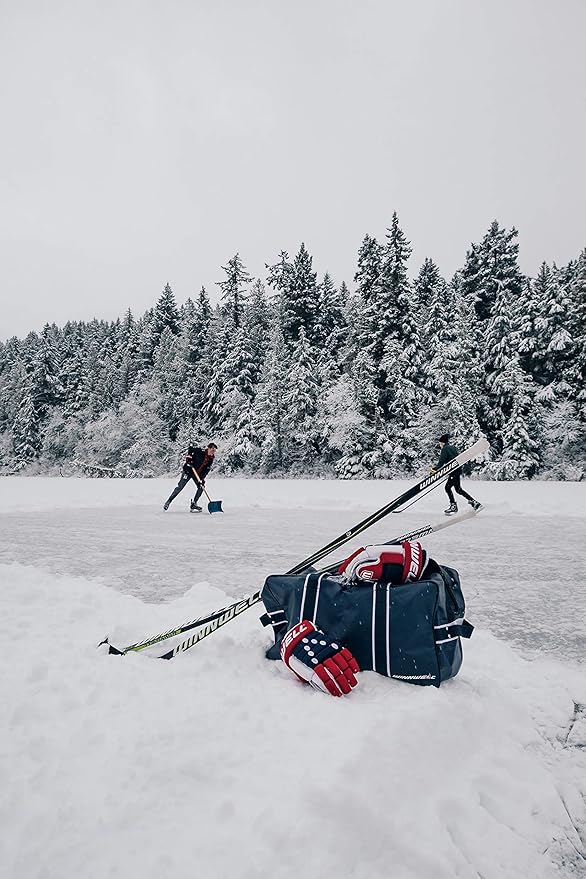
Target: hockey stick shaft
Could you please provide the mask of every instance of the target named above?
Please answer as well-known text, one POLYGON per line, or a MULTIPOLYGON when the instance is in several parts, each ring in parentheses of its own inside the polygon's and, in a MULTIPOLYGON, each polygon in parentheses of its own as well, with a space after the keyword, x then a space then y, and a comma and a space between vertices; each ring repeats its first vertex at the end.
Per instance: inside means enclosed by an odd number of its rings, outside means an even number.
MULTIPOLYGON (((409 540, 416 540, 420 538, 439 531, 473 517, 477 515, 479 511, 472 509, 457 516, 452 517, 448 520, 422 526, 406 534, 399 538, 387 541, 383 545, 388 545, 409 540)), ((341 560, 327 566, 319 571, 319 573, 331 573, 337 571, 343 560, 341 560)))

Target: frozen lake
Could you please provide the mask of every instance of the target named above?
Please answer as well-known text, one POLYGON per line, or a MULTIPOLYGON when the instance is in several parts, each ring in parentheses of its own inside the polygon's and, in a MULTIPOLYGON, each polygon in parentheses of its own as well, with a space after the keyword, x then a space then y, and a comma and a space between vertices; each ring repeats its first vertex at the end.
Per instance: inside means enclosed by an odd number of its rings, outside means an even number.
MULTIPOLYGON (((237 598, 259 588, 266 574, 282 572, 400 493, 410 483, 223 479, 211 479, 208 487, 214 498, 222 498, 225 514, 189 514, 187 488, 166 514, 161 507, 174 483, 173 479, 137 480, 66 479, 1 477, 0 482, 0 563, 21 562, 56 574, 81 575, 153 604, 177 599, 196 583, 206 582, 237 598)), ((583 662, 586 652, 586 592, 582 575, 586 568, 586 485, 571 483, 466 483, 469 490, 486 504, 479 516, 423 540, 435 559, 460 570, 470 621, 521 649, 525 655, 548 654, 573 663, 583 662)), ((424 523, 443 519, 446 496, 439 488, 401 515, 390 515, 347 548, 390 539, 424 523)), ((193 608, 193 618, 213 608, 204 602, 193 608)))

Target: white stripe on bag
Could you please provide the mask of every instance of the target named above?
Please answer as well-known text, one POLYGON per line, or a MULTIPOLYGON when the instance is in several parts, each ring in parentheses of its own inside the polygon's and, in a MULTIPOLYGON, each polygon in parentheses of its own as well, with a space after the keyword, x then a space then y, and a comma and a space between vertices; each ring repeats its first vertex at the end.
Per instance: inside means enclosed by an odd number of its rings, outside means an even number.
POLYGON ((387 676, 391 677, 390 666, 390 585, 391 584, 387 583, 386 608, 386 646, 387 668, 387 676))
POLYGON ((372 617, 372 656, 373 670, 376 671, 376 665, 375 642, 375 621, 376 599, 376 584, 373 584, 373 594, 372 617))
POLYGON ((317 586, 313 617, 312 621, 315 627, 316 621, 317 613, 319 598, 320 591, 321 581, 326 574, 322 573, 318 579, 317 586))
POLYGON ((300 617, 299 622, 302 622, 304 618, 303 614, 304 612, 304 606, 306 597, 307 585, 310 577, 312 576, 310 572, 305 579, 303 591, 302 595, 302 599, 300 611, 300 617))

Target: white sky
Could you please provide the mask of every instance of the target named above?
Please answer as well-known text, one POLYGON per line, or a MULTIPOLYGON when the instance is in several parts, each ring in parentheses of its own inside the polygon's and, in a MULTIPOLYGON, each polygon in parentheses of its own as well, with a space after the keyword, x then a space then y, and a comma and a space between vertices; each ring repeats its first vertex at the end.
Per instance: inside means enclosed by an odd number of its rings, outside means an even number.
POLYGON ((521 269, 532 275, 543 259, 563 264, 586 247, 585 124, 584 120, 586 4, 583 0, 419 0, 410 4, 396 0, 105 0, 0 1, 0 339, 68 319, 116 318, 129 306, 139 315, 154 303, 168 280, 180 303, 204 284, 215 299, 222 266, 238 250, 250 272, 260 276, 283 248, 293 255, 304 240, 318 270, 351 284, 360 242, 366 232, 381 239, 395 209, 414 250, 410 268, 415 275, 425 255, 434 258, 446 276, 462 265, 470 242, 480 240, 492 219, 520 229, 521 269))

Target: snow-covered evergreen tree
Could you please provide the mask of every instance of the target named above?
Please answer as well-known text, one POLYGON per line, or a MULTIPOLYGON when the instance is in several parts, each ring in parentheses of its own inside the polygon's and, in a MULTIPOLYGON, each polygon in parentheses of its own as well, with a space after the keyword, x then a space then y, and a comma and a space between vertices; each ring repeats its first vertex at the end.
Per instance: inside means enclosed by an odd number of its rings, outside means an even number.
POLYGON ((304 327, 300 325, 298 338, 291 354, 291 365, 288 376, 288 386, 284 395, 285 421, 292 466, 298 471, 297 475, 314 471, 319 460, 319 449, 320 427, 317 419, 318 399, 320 388, 315 359, 305 333, 304 327))
POLYGON ((317 275, 312 268, 312 258, 302 242, 299 252, 295 257, 290 275, 284 272, 282 277, 283 281, 287 280, 288 286, 281 288, 281 301, 280 306, 283 334, 286 343, 290 350, 294 349, 300 337, 302 329, 305 338, 311 346, 318 344, 317 334, 318 302, 317 275))
POLYGON ((216 283, 222 291, 223 312, 228 322, 233 328, 238 329, 241 323, 245 302, 247 298, 247 287, 252 282, 252 278, 248 273, 237 252, 222 269, 226 274, 226 279, 216 283))
POLYGON ((337 289, 330 275, 326 273, 318 287, 318 307, 315 330, 315 337, 319 360, 326 371, 337 377, 340 373, 342 364, 345 360, 348 335, 347 310, 347 289, 345 285, 337 289))
POLYGON ((518 266, 518 231, 514 228, 508 231, 501 228, 496 220, 494 220, 478 248, 473 248, 463 274, 465 288, 468 283, 475 296, 475 304, 478 320, 482 322, 487 320, 491 317, 499 288, 504 289, 512 307, 517 309, 525 284, 525 280, 518 266))
POLYGON ((573 268, 573 272, 568 285, 570 304, 570 312, 568 316, 568 328, 575 342, 573 360, 568 370, 567 379, 572 388, 572 392, 576 405, 577 417, 586 425, 586 247, 581 253, 573 268))
POLYGON ((164 288, 163 292, 156 304, 153 312, 151 324, 151 339, 153 350, 157 347, 161 336, 165 330, 169 330, 173 335, 178 335, 180 322, 178 309, 175 297, 168 282, 164 288))
POLYGON ((251 367, 254 384, 258 383, 261 377, 269 342, 271 318, 271 309, 267 300, 264 284, 258 279, 253 285, 243 318, 244 333, 250 354, 251 367))
POLYGON ((526 475, 533 475, 538 465, 536 437, 537 420, 532 417, 532 397, 531 378, 523 371, 519 361, 518 344, 518 333, 511 318, 517 312, 506 287, 503 283, 498 289, 491 317, 487 323, 485 367, 488 405, 486 416, 487 434, 491 443, 500 455, 504 452, 508 461, 516 461, 519 467, 532 471, 526 475))
POLYGON ((285 409, 287 392, 289 387, 289 357, 279 322, 276 318, 271 329, 269 348, 267 352, 265 370, 255 398, 253 411, 254 429, 260 448, 260 458, 259 463, 261 471, 265 473, 277 472, 282 473, 288 464, 287 432, 285 421, 285 409))
POLYGON ((256 363, 249 345, 245 329, 242 325, 233 336, 231 346, 225 360, 225 377, 218 403, 220 414, 219 424, 223 437, 223 459, 228 468, 236 470, 249 466, 253 457, 256 453, 257 439, 253 409, 255 386, 256 363))
POLYGON ((42 446, 41 425, 39 415, 35 405, 33 388, 28 384, 22 389, 18 410, 12 426, 12 442, 17 470, 21 469, 40 454, 42 446))
POLYGON ((37 349, 33 358, 30 384, 33 403, 40 422, 48 416, 51 409, 61 401, 63 393, 63 388, 59 379, 59 371, 58 354, 54 347, 47 324, 41 335, 37 349))
POLYGON ((155 354, 152 384, 158 391, 158 400, 157 413, 168 430, 169 437, 172 442, 176 440, 181 423, 181 416, 180 405, 182 389, 181 353, 178 338, 168 326, 161 335, 155 354))
POLYGON ((575 353, 575 342, 568 330, 567 325, 572 304, 569 294, 561 279, 559 271, 555 265, 549 271, 542 267, 536 290, 539 296, 535 321, 535 348, 533 356, 533 368, 540 385, 550 385, 549 399, 567 395, 572 391, 568 381, 571 362, 575 353))

